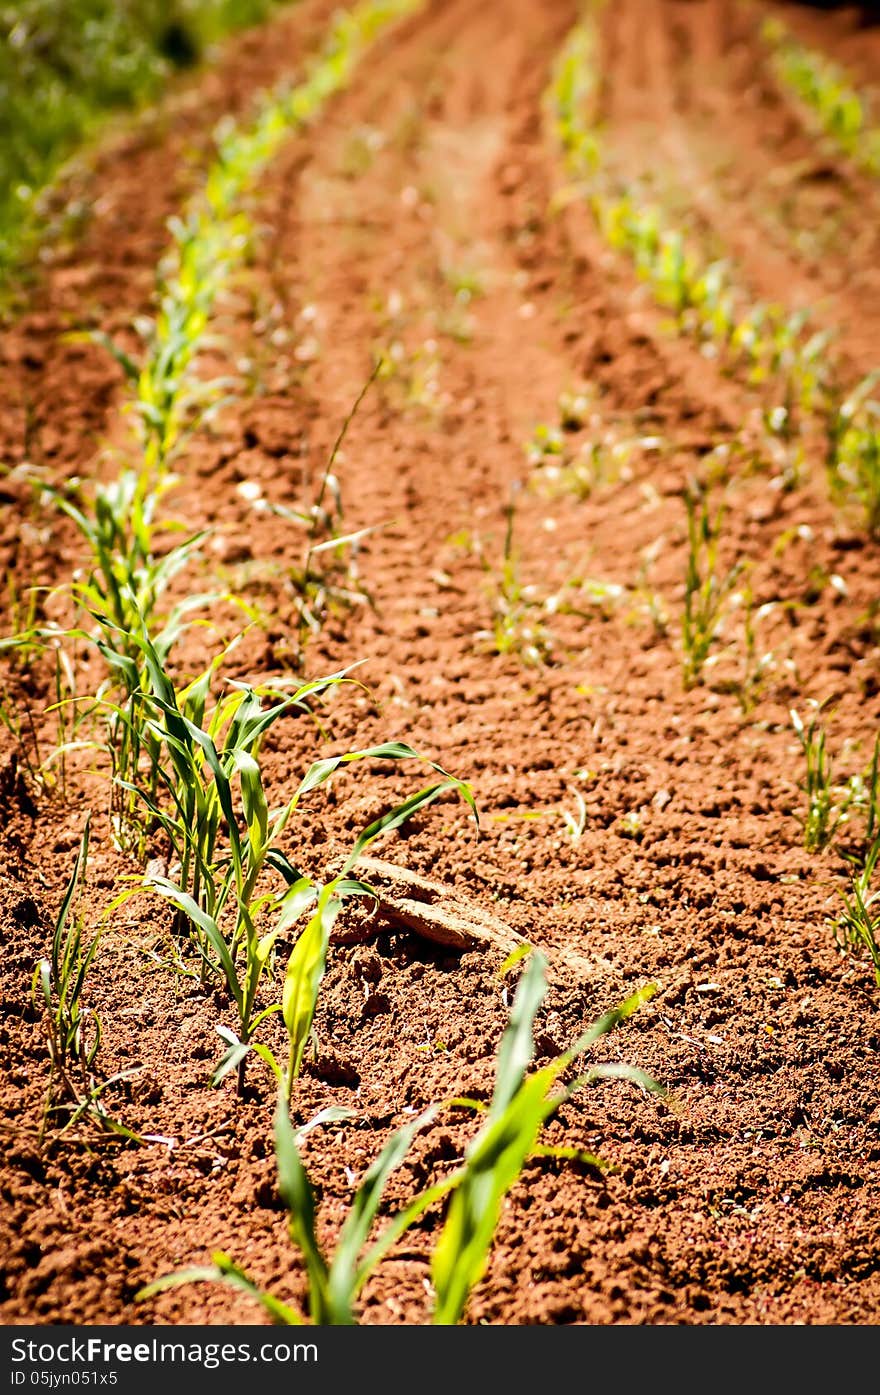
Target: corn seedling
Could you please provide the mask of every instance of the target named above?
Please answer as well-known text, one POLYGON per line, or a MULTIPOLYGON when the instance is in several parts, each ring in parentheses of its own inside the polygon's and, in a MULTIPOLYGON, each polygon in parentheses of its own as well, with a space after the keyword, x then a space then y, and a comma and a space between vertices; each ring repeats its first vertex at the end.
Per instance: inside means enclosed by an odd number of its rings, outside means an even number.
MULTIPOLYGON (((66 637, 84 639, 95 645, 107 665, 108 679, 94 699, 107 715, 112 781, 111 813, 117 842, 124 847, 142 841, 143 829, 138 827, 132 802, 125 792, 126 786, 140 778, 144 754, 153 761, 148 733, 142 720, 145 677, 139 635, 146 625, 154 632, 153 644, 163 664, 194 613, 224 598, 217 595, 192 594, 164 614, 159 606, 174 577, 193 559, 205 534, 200 532, 169 546, 179 528, 174 522, 156 518, 160 502, 173 481, 167 475, 155 487, 147 471, 124 470, 114 482, 96 487, 91 497, 78 484, 63 491, 39 484, 74 523, 90 550, 89 564, 85 577, 72 581, 67 588, 81 617, 81 627, 68 631, 66 637)), ((38 639, 57 648, 63 635, 45 629, 34 632, 38 639)))
MULTIPOLYGON (((855 956, 867 953, 873 965, 876 983, 880 988, 880 890, 872 889, 880 850, 880 837, 874 837, 861 864, 852 873, 849 893, 840 891, 843 909, 833 923, 835 938, 844 951, 855 956)), ((875 772, 876 768, 876 751, 875 747, 875 772)))
POLYGON ((68 1114, 63 1133, 85 1116, 116 1134, 134 1138, 130 1131, 106 1114, 101 1099, 102 1092, 121 1076, 97 1083, 92 1072, 100 1049, 102 1031, 100 1018, 84 1001, 86 981, 99 944, 99 931, 88 941, 77 902, 83 892, 88 857, 90 825, 87 817, 73 870, 57 917, 49 957, 38 962, 32 978, 31 995, 34 1009, 42 1012, 45 1021, 50 1062, 50 1078, 44 1110, 43 1131, 52 1115, 68 1114))
POLYGON ((833 783, 833 764, 827 750, 825 729, 820 719, 820 707, 813 702, 811 719, 806 723, 797 711, 791 710, 790 714, 795 732, 805 757, 806 767, 803 788, 807 802, 806 812, 802 819, 805 850, 812 852, 820 851, 829 845, 841 824, 847 820, 853 800, 852 784, 845 787, 833 783))
POLYGON ((479 633, 478 638, 490 644, 493 651, 501 655, 514 654, 526 665, 540 667, 552 657, 553 637, 539 616, 548 611, 534 586, 524 584, 521 577, 519 557, 514 543, 515 513, 515 494, 512 490, 506 510, 506 530, 500 574, 489 570, 488 589, 491 612, 491 631, 479 633))
MULTIPOLYGON (((601 1166, 600 1160, 577 1149, 544 1147, 538 1142, 543 1128, 578 1092, 602 1079, 628 1079, 647 1089, 659 1088, 642 1071, 624 1064, 594 1065, 565 1084, 562 1079, 599 1038, 630 1016, 655 990, 645 988, 589 1028, 570 1049, 540 1069, 533 1069, 535 1017, 546 993, 546 960, 533 952, 525 968, 498 1053, 495 1089, 481 1128, 467 1148, 463 1165, 416 1197, 385 1224, 371 1244, 370 1237, 390 1175, 403 1162, 417 1133, 436 1116, 431 1108, 394 1134, 364 1175, 356 1191, 332 1255, 328 1256, 317 1235, 317 1199, 299 1153, 304 1136, 313 1126, 345 1117, 346 1111, 327 1110, 296 1133, 291 1126, 286 1103, 280 1098, 274 1126, 280 1193, 288 1211, 290 1237, 305 1262, 308 1290, 308 1316, 263 1290, 224 1253, 214 1253, 211 1265, 189 1269, 161 1278, 138 1293, 139 1302, 193 1281, 218 1283, 244 1293, 258 1303, 275 1324, 350 1325, 357 1322, 356 1302, 365 1282, 390 1248, 433 1205, 450 1196, 444 1223, 432 1257, 432 1279, 435 1295, 433 1323, 454 1324, 462 1318, 470 1292, 483 1275, 504 1200, 532 1157, 555 1156, 601 1166)), ((452 1101, 460 1107, 473 1107, 472 1101, 452 1101)))
POLYGON ((403 1162, 417 1132, 429 1121, 434 1111, 428 1111, 394 1134, 362 1178, 332 1254, 328 1257, 317 1236, 317 1200, 299 1151, 306 1136, 314 1127, 351 1117, 348 1110, 332 1108, 324 1111, 296 1132, 291 1125, 286 1102, 280 1097, 275 1118, 275 1144, 281 1197, 287 1207, 290 1239, 304 1258, 308 1283, 308 1317, 262 1289, 223 1252, 214 1253, 211 1266, 190 1268, 164 1277, 145 1287, 135 1297, 143 1302, 166 1290, 195 1282, 218 1283, 248 1295, 260 1305, 275 1325, 298 1325, 308 1322, 324 1325, 352 1325, 357 1321, 354 1305, 365 1283, 386 1252, 417 1218, 452 1185, 451 1180, 427 1191, 390 1222, 368 1249, 367 1244, 390 1177, 403 1162))
MULTIPOLYGON (((534 1020, 547 992, 546 962, 541 954, 530 954, 511 1009, 510 1021, 499 1047, 494 1091, 481 1128, 465 1151, 465 1157, 432 1258, 432 1280, 436 1296, 433 1323, 454 1324, 462 1318, 472 1288, 483 1276, 504 1200, 530 1158, 538 1154, 553 1155, 555 1150, 539 1145, 541 1130, 583 1088, 607 1078, 628 1079, 647 1089, 657 1089, 653 1081, 637 1068, 623 1064, 595 1065, 564 1085, 561 1079, 602 1036, 635 1012, 656 990, 645 988, 598 1020, 566 1051, 541 1068, 531 1070, 534 1054, 534 1020)), ((563 1148, 559 1154, 602 1166, 600 1159, 563 1148)))
POLYGON ((85 980, 98 946, 98 934, 87 943, 83 942, 83 923, 77 911, 71 916, 75 899, 80 895, 85 876, 89 843, 89 823, 87 819, 73 871, 69 880, 57 919, 49 958, 40 961, 35 971, 32 984, 32 1000, 35 1007, 40 998, 46 1015, 51 1075, 49 1109, 58 1085, 68 1098, 78 1103, 83 1090, 88 1088, 88 1076, 100 1047, 101 1025, 97 1015, 82 1004, 85 980))
POLYGON ((560 808, 559 813, 564 825, 567 836, 571 838, 573 842, 578 842, 586 830, 588 818, 588 811, 586 801, 578 789, 572 788, 571 792, 574 798, 574 812, 564 806, 560 808))
POLYGON ((685 495, 688 527, 688 553, 685 583, 685 604, 682 625, 683 675, 685 688, 690 689, 700 682, 714 643, 720 631, 727 602, 735 587, 741 571, 741 564, 737 563, 723 575, 718 571, 718 553, 723 517, 723 506, 713 516, 710 512, 708 500, 690 488, 685 495))
POLYGON ((880 380, 880 375, 874 373, 865 378, 839 407, 829 426, 829 470, 832 493, 837 497, 855 500, 862 509, 867 530, 872 537, 880 536, 880 401, 871 395, 880 380))

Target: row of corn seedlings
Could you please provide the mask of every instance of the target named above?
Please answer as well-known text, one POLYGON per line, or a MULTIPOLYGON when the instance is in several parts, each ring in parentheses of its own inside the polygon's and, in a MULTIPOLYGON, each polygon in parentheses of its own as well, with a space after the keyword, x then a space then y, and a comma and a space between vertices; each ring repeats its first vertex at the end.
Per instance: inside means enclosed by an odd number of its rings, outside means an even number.
MULTIPOLYGON (((181 540, 182 523, 164 513, 163 503, 176 481, 170 470, 194 431, 223 406, 234 383, 226 378, 205 381, 199 371, 199 352, 211 343, 211 316, 218 299, 245 258, 252 231, 244 204, 261 174, 291 132, 314 120, 331 96, 346 85, 369 46, 386 26, 418 8, 423 0, 368 0, 336 18, 328 40, 303 83, 281 86, 261 100, 256 117, 244 123, 221 123, 216 155, 201 189, 182 216, 171 221, 172 245, 161 269, 157 291, 158 314, 136 323, 146 347, 138 360, 101 334, 94 335, 122 365, 130 385, 129 409, 135 416, 139 439, 135 459, 111 482, 90 487, 77 481, 56 490, 36 476, 35 483, 76 525, 90 552, 87 574, 69 588, 82 621, 67 637, 95 643, 107 664, 108 679, 96 699, 108 720, 108 745, 113 765, 113 813, 117 839, 124 844, 130 840, 135 811, 125 785, 135 780, 144 751, 138 713, 144 672, 138 636, 145 624, 163 663, 197 611, 203 615, 224 599, 248 611, 241 599, 211 593, 191 595, 168 611, 161 606, 169 585, 200 549, 205 529, 181 540)), ((308 634, 318 627, 330 598, 344 593, 335 576, 339 551, 350 539, 343 538, 333 452, 313 503, 301 512, 287 511, 288 520, 305 528, 303 563, 291 579, 296 591, 299 659, 308 634)), ((10 641, 18 647, 36 640, 57 647, 58 631, 32 628, 10 641)))
POLYGON ((880 176, 880 126, 874 123, 868 100, 852 83, 847 73, 831 60, 797 41, 781 20, 774 17, 765 19, 761 26, 761 36, 771 53, 772 66, 778 81, 798 99, 810 125, 827 135, 859 167, 872 176, 880 176))
POLYGON ((761 304, 744 307, 742 296, 725 261, 705 263, 677 229, 667 226, 660 206, 643 204, 635 187, 620 190, 605 168, 597 109, 598 29, 594 13, 590 10, 568 38, 558 58, 547 97, 548 111, 570 175, 586 192, 599 228, 610 245, 630 256, 640 276, 648 282, 659 304, 673 312, 679 327, 723 355, 731 368, 743 363, 753 384, 780 382, 788 414, 824 407, 830 389, 826 361, 827 335, 809 333, 805 314, 787 316, 776 306, 761 304))
POLYGON ((145 468, 161 474, 179 452, 191 429, 222 401, 226 380, 203 382, 198 373, 198 352, 208 344, 213 306, 245 258, 254 234, 244 203, 286 140, 318 117, 330 98, 346 86, 372 43, 391 24, 419 9, 425 0, 364 0, 336 18, 327 42, 305 80, 292 87, 285 82, 263 98, 257 116, 246 124, 229 121, 220 124, 215 158, 201 190, 181 216, 171 220, 172 244, 160 273, 158 316, 135 325, 145 342, 145 351, 138 362, 105 339, 126 373, 132 392, 131 406, 139 421, 145 468))
MULTIPOLYGON (((345 896, 366 891, 346 874, 318 886, 296 872, 280 841, 302 795, 328 779, 338 765, 373 756, 384 761, 418 757, 398 742, 315 765, 295 796, 281 811, 269 812, 258 751, 264 732, 283 715, 305 709, 341 677, 260 694, 244 686, 216 695, 216 672, 234 640, 197 679, 176 686, 170 664, 172 648, 196 613, 224 598, 214 594, 190 595, 169 609, 162 604, 169 585, 199 548, 204 532, 178 540, 182 525, 162 517, 162 502, 174 482, 168 467, 215 399, 217 384, 199 384, 196 368, 214 302, 243 254, 244 215, 239 204, 290 129, 313 119, 327 99, 346 83, 367 46, 387 24, 416 9, 420 0, 369 0, 336 20, 329 41, 304 84, 264 99, 252 126, 225 128, 202 195, 174 228, 175 244, 160 281, 160 312, 147 333, 147 351, 140 365, 110 344, 131 379, 141 441, 136 464, 94 491, 76 482, 61 491, 37 482, 77 527, 90 551, 89 566, 69 587, 82 622, 67 631, 30 626, 5 644, 14 651, 70 639, 95 644, 110 675, 89 705, 108 714, 113 828, 118 843, 144 859, 148 833, 163 832, 167 839, 175 875, 150 880, 151 889, 173 903, 191 938, 200 978, 219 974, 236 1008, 239 1029, 226 1068, 237 1064, 240 1082, 257 1027, 270 1012, 281 1011, 292 1032, 287 1087, 301 1065, 331 926, 345 896), (260 1002, 279 937, 310 909, 315 912, 288 965, 282 1005, 260 1002), (281 896, 263 882, 273 869, 286 889, 281 896)), ((71 940, 65 929, 65 903, 51 960, 40 966, 39 982, 46 1010, 70 1014, 80 1076, 92 1067, 99 1038, 78 1025, 85 976, 98 942, 93 936, 83 954, 81 931, 71 940)), ((445 776, 364 830, 351 857, 449 789, 459 790, 473 807, 469 790, 445 776)), ((304 610, 314 624, 315 556, 322 543, 309 526, 303 572, 304 610)), ((310 524, 321 522, 334 482, 330 473, 346 422, 321 483, 310 524)), ((58 1051, 52 1048, 53 1071, 78 1109, 83 1102, 58 1051)), ((81 883, 87 850, 84 844, 72 887, 81 883)))
MULTIPOLYGON (((318 884, 297 870, 283 834, 300 813, 300 801, 353 761, 419 759, 411 748, 398 742, 315 761, 288 802, 270 811, 258 755, 261 736, 290 709, 305 713, 320 692, 347 680, 343 673, 311 683, 265 706, 261 694, 241 686, 209 709, 208 673, 182 693, 176 693, 144 631, 140 637, 152 686, 152 723, 157 744, 166 752, 157 786, 168 798, 150 805, 175 857, 175 877, 152 875, 141 884, 179 909, 189 927, 200 975, 223 981, 239 1015, 239 1033, 221 1030, 230 1047, 213 1075, 215 1085, 237 1067, 241 1083, 246 1055, 253 1050, 269 1065, 280 1083, 275 1132, 281 1194, 289 1213, 290 1234, 305 1261, 309 1290, 308 1321, 327 1324, 354 1323, 358 1294, 385 1253, 430 1208, 450 1198, 432 1260, 435 1323, 455 1323, 463 1317, 470 1292, 483 1275, 504 1202, 530 1158, 551 1155, 602 1167, 600 1160, 570 1147, 548 1148, 538 1141, 542 1128, 577 1092, 604 1078, 628 1079, 653 1090, 655 1083, 631 1065, 593 1063, 570 1079, 571 1071, 602 1036, 633 1013, 654 991, 646 988, 601 1018, 564 1053, 543 1067, 534 1069, 533 1023, 546 991, 545 960, 535 952, 529 957, 499 1051, 495 1092, 461 1166, 414 1198, 370 1241, 389 1176, 404 1160, 417 1134, 433 1120, 440 1107, 432 1107, 395 1134, 361 1179, 331 1256, 318 1241, 315 1195, 299 1152, 303 1138, 317 1125, 349 1118, 349 1110, 328 1109, 295 1134, 287 1111, 311 1030, 333 922, 347 898, 374 895, 356 876, 357 859, 376 840, 449 791, 474 807, 469 788, 434 766, 439 778, 364 828, 330 881, 318 884), (308 917, 288 956, 279 1002, 260 1000, 260 989, 272 982, 276 947, 288 928, 308 917), (283 1068, 256 1031, 274 1013, 281 1013, 289 1038, 289 1059, 283 1068), (264 874, 276 874, 282 889, 269 890, 264 874)), ((85 1117, 134 1142, 138 1136, 107 1113, 101 1097, 122 1075, 96 1081, 93 1070, 101 1039, 101 1021, 84 1003, 84 984, 98 946, 99 933, 87 934, 80 899, 88 858, 89 821, 59 913, 50 954, 35 970, 31 993, 42 1002, 49 1028, 51 1076, 45 1118, 65 1117, 64 1133, 85 1117)), ((227 1255, 218 1252, 211 1266, 164 1277, 141 1292, 142 1301, 169 1287, 201 1279, 220 1282, 251 1295, 276 1323, 305 1321, 298 1310, 256 1285, 227 1255)), ((484 1109, 478 1102, 455 1100, 454 1107, 484 1109)))
POLYGON ((546 99, 551 121, 575 187, 583 189, 602 233, 611 246, 627 254, 661 306, 673 311, 678 329, 694 337, 703 348, 719 355, 730 372, 744 367, 749 383, 775 398, 763 413, 763 427, 783 465, 783 483, 796 484, 805 463, 805 431, 819 423, 827 433, 826 465, 834 497, 859 505, 872 536, 880 530, 880 405, 876 396, 877 375, 872 373, 850 390, 842 388, 834 362, 829 331, 810 332, 808 312, 787 313, 777 305, 749 302, 724 261, 705 262, 677 228, 669 227, 659 206, 643 203, 636 187, 620 188, 604 164, 597 108, 599 59, 596 14, 590 9, 562 47, 546 99))

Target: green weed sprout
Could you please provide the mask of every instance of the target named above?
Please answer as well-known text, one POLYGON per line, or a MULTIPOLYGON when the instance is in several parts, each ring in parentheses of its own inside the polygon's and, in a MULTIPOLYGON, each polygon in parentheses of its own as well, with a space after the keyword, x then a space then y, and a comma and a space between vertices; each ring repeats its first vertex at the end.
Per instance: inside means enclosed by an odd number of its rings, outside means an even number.
POLYGON ((833 784, 833 765, 827 751, 825 730, 820 719, 818 704, 814 703, 812 716, 807 724, 796 710, 792 709, 790 715, 795 732, 804 754, 806 765, 803 787, 807 801, 806 814, 802 817, 804 846, 808 852, 820 851, 830 844, 838 828, 847 818, 853 799, 852 787, 842 788, 833 784))
POLYGON ((688 553, 685 584, 685 605, 682 624, 683 674, 685 688, 690 689, 701 681, 703 671, 720 628, 727 600, 734 590, 741 571, 739 562, 722 575, 718 569, 718 549, 723 518, 723 507, 712 516, 707 499, 690 488, 685 495, 688 526, 688 553))
MULTIPOLYGON (((437 1324, 456 1324, 463 1316, 470 1291, 483 1275, 504 1199, 532 1157, 551 1155, 599 1164, 599 1159, 570 1148, 544 1148, 537 1142, 544 1125, 579 1091, 603 1078, 629 1079, 647 1090, 660 1088, 639 1069, 623 1064, 595 1065, 564 1085, 561 1077, 607 1032, 631 1015, 655 990, 645 988, 591 1026, 569 1050, 538 1071, 533 1069, 535 1017, 546 993, 546 961, 539 953, 530 954, 499 1050, 495 1089, 482 1126, 467 1149, 463 1166, 422 1192, 386 1223, 370 1246, 369 1239, 391 1173, 402 1164, 417 1133, 434 1119, 437 1109, 430 1108, 394 1134, 362 1177, 330 1257, 317 1236, 317 1201, 299 1152, 304 1136, 316 1125, 349 1117, 347 1110, 326 1109, 301 1130, 293 1131, 284 1097, 280 1098, 274 1124, 280 1193, 288 1211, 290 1238, 305 1260, 308 1287, 308 1316, 266 1292, 224 1253, 216 1251, 209 1266, 191 1268, 163 1277, 141 1290, 135 1297, 143 1302, 165 1291, 194 1282, 218 1283, 250 1296, 277 1325, 300 1325, 307 1321, 328 1325, 351 1325, 357 1322, 356 1301, 368 1278, 389 1249, 431 1206, 452 1195, 432 1260, 432 1278, 436 1297, 432 1321, 437 1324)), ((452 1101, 462 1107, 471 1101, 452 1101)))

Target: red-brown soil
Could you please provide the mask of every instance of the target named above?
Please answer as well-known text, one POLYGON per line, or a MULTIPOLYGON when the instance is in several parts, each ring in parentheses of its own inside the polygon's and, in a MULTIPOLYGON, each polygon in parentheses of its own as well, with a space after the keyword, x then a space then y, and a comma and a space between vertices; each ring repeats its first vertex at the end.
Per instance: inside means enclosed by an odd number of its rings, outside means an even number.
MULTIPOLYGON (((534 1159, 509 1197, 470 1322, 874 1323, 880 1318, 880 1013, 870 965, 838 954, 829 925, 844 867, 838 853, 807 854, 801 845, 802 763, 788 708, 825 700, 831 745, 847 774, 867 763, 880 717, 877 545, 829 501, 820 457, 787 493, 763 470, 731 472, 722 559, 749 558, 756 605, 774 605, 758 636, 776 660, 754 709, 744 714, 728 681, 739 673, 740 620, 730 619, 707 685, 683 692, 679 635, 687 548, 683 491, 710 451, 754 418, 758 399, 671 335, 624 264, 604 251, 584 210, 550 208, 561 178, 540 106, 552 62, 577 9, 565 0, 437 0, 383 42, 313 130, 293 140, 260 183, 256 259, 221 317, 230 361, 249 359, 257 386, 184 456, 174 512, 214 531, 195 589, 211 590, 216 569, 271 617, 236 650, 234 676, 281 674, 295 649, 284 567, 300 555, 301 537, 236 491, 251 480, 275 503, 300 502, 380 349, 399 343, 397 374, 371 389, 348 434, 338 468, 348 528, 383 525, 363 543, 360 570, 373 604, 337 616, 308 649, 312 677, 359 659, 370 694, 334 699, 325 742, 305 720, 279 725, 263 749, 278 802, 317 755, 400 737, 474 785, 482 836, 452 802, 434 807, 382 851, 500 915, 549 956, 551 990, 540 1021, 539 1056, 555 1055, 597 1014, 649 981, 659 992, 601 1053, 649 1070, 669 1091, 663 1099, 607 1083, 568 1104, 547 1139, 596 1150, 616 1168, 601 1179, 569 1163, 534 1159), (499 571, 511 484, 529 479, 524 447, 538 422, 556 422, 559 393, 592 383, 602 428, 663 441, 585 501, 519 490, 515 534, 523 583, 571 598, 576 612, 544 616, 556 639, 551 663, 536 669, 491 651, 487 568, 499 571), (577 790, 587 805, 582 836, 568 835, 560 810, 575 810, 577 790), (465 273, 480 284, 468 305, 454 297, 465 273)), ((259 1316, 246 1300, 200 1285, 134 1304, 143 1283, 221 1247, 279 1296, 301 1301, 306 1290, 275 1188, 272 1079, 254 1064, 245 1098, 206 1085, 230 1005, 156 962, 167 950, 168 916, 150 901, 134 901, 110 919, 92 978, 91 999, 105 1025, 101 1072, 135 1072, 106 1102, 131 1127, 161 1140, 139 1146, 38 1138, 48 1066, 44 1032, 29 1003, 33 964, 44 952, 88 807, 95 813, 88 903, 94 924, 133 865, 111 845, 98 757, 72 756, 64 793, 29 788, 5 732, 0 750, 3 1104, 1 1315, 6 1322, 248 1322, 259 1316)), ((876 195, 812 144, 774 89, 750 13, 716 0, 622 0, 607 9, 605 112, 620 158, 642 156, 686 191, 750 288, 791 305, 810 300, 838 331, 844 371, 867 372, 877 340, 876 195), (797 232, 814 218, 801 181, 818 180, 836 228, 819 259, 797 232)), ((119 329, 147 305, 166 218, 198 178, 183 153, 314 43, 331 6, 311 2, 239 45, 189 102, 101 158, 91 178, 95 213, 84 235, 44 269, 30 309, 3 334, 2 458, 43 464, 55 478, 97 469, 100 440, 121 441, 119 380, 95 349, 58 342, 72 324, 119 329)), ((407 935, 382 931, 371 945, 334 945, 317 1015, 315 1049, 294 1095, 295 1119, 344 1103, 358 1121, 311 1134, 305 1152, 331 1240, 359 1174, 393 1129, 430 1101, 488 1094, 510 994, 491 954, 446 955, 407 935)), ((305 870, 320 876, 366 821, 415 785, 385 769, 352 771, 304 806, 289 840, 305 870)), ((2 562, 22 583, 62 584, 83 560, 77 536, 11 488, 3 495, 2 562)), ((431 1212, 377 1271, 363 1295, 366 1323, 427 1321, 429 1260, 439 1218, 431 1212)), ((422 1132, 388 1199, 398 1204, 455 1165, 475 1123, 451 1111, 422 1132)), ((11 675, 50 742, 48 674, 11 675)), ((839 52, 840 19, 795 11, 813 40, 839 52)), ((193 671, 208 651, 205 637, 183 648, 181 670, 193 671)), ((880 34, 867 30, 859 51, 880 56, 880 34)), ((82 691, 100 678, 82 653, 82 691)))

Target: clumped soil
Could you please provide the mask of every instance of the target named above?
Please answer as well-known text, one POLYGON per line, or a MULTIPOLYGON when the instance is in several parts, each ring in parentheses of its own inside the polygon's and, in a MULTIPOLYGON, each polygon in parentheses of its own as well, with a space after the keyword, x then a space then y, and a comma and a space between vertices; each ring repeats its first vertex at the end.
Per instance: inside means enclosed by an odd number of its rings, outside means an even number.
MULTIPOLYGON (((539 1024, 538 1058, 554 1056, 600 1013, 649 981, 658 993, 596 1056, 638 1064, 667 1087, 663 1098, 607 1082, 568 1104, 546 1138, 598 1152, 613 1168, 601 1176, 576 1164, 535 1158, 511 1192, 468 1320, 495 1323, 871 1323, 880 1319, 880 1013, 870 965, 840 955, 828 925, 843 881, 840 855, 802 850, 802 760, 788 712, 820 699, 843 774, 866 765, 880 718, 876 609, 880 556, 856 517, 830 504, 818 453, 795 489, 777 488, 770 470, 731 469, 721 561, 749 558, 761 646, 775 661, 751 711, 736 699, 742 648, 732 619, 705 684, 683 692, 679 638, 686 556, 684 490, 714 448, 756 419, 757 397, 673 335, 622 262, 606 252, 579 203, 552 199, 563 180, 541 110, 552 61, 577 11, 567 0, 436 0, 386 38, 314 129, 292 140, 261 183, 254 211, 263 231, 246 274, 222 308, 219 358, 243 367, 254 388, 186 450, 172 506, 188 526, 214 530, 190 585, 211 591, 219 574, 265 613, 223 670, 234 678, 281 676, 297 650, 287 570, 302 557, 302 535, 238 490, 247 481, 274 504, 301 503, 379 350, 394 349, 395 372, 369 391, 336 463, 349 529, 371 528, 358 560, 371 603, 337 614, 307 650, 310 677, 361 659, 365 690, 344 689, 323 712, 326 739, 304 718, 274 728, 263 751, 273 797, 280 801, 317 755, 400 737, 474 785, 483 831, 452 800, 431 808, 381 852, 493 912, 548 955, 550 990, 539 1024), (594 393, 593 419, 572 438, 650 436, 659 442, 585 499, 553 495, 529 474, 523 443, 583 383, 594 393), (515 540, 522 583, 574 601, 543 617, 554 646, 543 668, 492 651, 489 587, 501 568, 508 503, 515 483, 515 540)), ((0 746, 2 1133, 3 1321, 214 1323, 257 1321, 254 1306, 224 1290, 191 1286, 136 1305, 142 1284, 221 1248, 279 1296, 302 1302, 306 1286, 276 1191, 270 1075, 252 1064, 244 1097, 206 1085, 230 1003, 169 969, 169 918, 160 903, 137 898, 110 916, 89 989, 105 1027, 101 1073, 132 1072, 107 1094, 108 1109, 151 1140, 138 1147, 86 1136, 39 1137, 49 1067, 43 1026, 30 1005, 31 974, 47 943, 87 810, 94 810, 87 919, 94 926, 133 866, 111 843, 101 755, 72 752, 54 793, 34 788, 7 732, 0 746)), ((621 163, 654 162, 671 189, 690 189, 708 235, 728 242, 743 284, 784 303, 811 300, 837 332, 846 373, 868 372, 877 341, 876 192, 805 134, 771 80, 752 19, 720 0, 625 0, 607 9, 604 114, 621 163), (797 227, 814 228, 818 198, 824 221, 823 257, 797 227)), ((108 149, 88 176, 89 225, 43 268, 27 309, 2 333, 0 455, 11 466, 30 459, 56 479, 114 469, 105 448, 126 443, 118 374, 97 349, 60 336, 95 323, 117 333, 148 306, 166 218, 196 183, 212 125, 312 50, 333 7, 314 0, 232 46, 225 64, 180 92, 165 114, 108 149)), ((330 1242, 351 1200, 353 1179, 412 1111, 457 1095, 487 1097, 512 989, 491 952, 452 955, 378 922, 368 944, 334 944, 293 1118, 345 1104, 357 1119, 310 1134, 305 1151, 330 1242)), ((300 864, 320 876, 368 819, 414 788, 415 775, 384 767, 351 771, 302 807, 289 838, 300 864)), ((62 585, 84 561, 78 536, 13 482, 1 483, 0 562, 18 584, 62 585)), ((365 1323, 421 1323, 429 1318, 430 1255, 440 1217, 430 1212, 377 1270, 362 1296, 365 1323)), ((389 1190, 390 1207, 450 1170, 475 1129, 472 1115, 449 1109, 423 1130, 389 1190)), ((790 5, 783 12, 832 54, 880 59, 880 33, 790 5)), ((44 755, 53 739, 51 672, 37 660, 22 671, 5 660, 4 683, 31 712, 44 755)), ((179 672, 194 672, 238 622, 217 612, 215 632, 195 631, 179 649, 179 672)), ((84 648, 75 654, 81 692, 95 689, 101 674, 84 648)))

